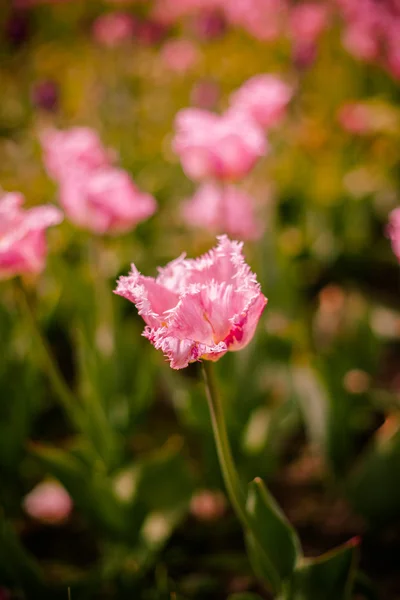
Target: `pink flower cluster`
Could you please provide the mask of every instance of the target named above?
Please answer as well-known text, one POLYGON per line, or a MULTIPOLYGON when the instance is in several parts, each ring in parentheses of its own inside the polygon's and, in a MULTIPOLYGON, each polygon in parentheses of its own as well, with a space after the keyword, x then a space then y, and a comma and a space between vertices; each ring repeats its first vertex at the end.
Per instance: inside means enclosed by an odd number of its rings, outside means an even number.
POLYGON ((343 44, 349 52, 359 59, 383 65, 396 79, 400 79, 400 7, 397 0, 388 0, 384 2, 377 2, 373 0, 337 0, 338 5, 345 20, 345 28, 343 36, 343 44))
POLYGON ((146 325, 143 335, 158 349, 162 350, 173 369, 185 368, 189 363, 203 359, 216 361, 228 351, 239 350, 248 344, 253 336, 259 319, 267 302, 254 275, 246 263, 242 253, 242 243, 229 240, 226 236, 221 236, 215 249, 197 259, 186 259, 183 255, 160 270, 156 278, 142 276, 133 264, 129 276, 120 278, 115 293, 126 298, 135 304, 146 325))
POLYGON ((153 12, 154 17, 169 24, 188 16, 200 18, 206 14, 210 16, 222 15, 223 19, 229 24, 243 28, 253 36, 261 40, 269 40, 274 39, 281 33, 287 11, 287 0, 157 0, 153 12))
POLYGON ((214 182, 202 186, 190 201, 185 204, 183 211, 186 222, 192 225, 204 227, 216 232, 226 233, 246 239, 255 239, 262 233, 256 222, 254 202, 248 195, 228 184, 240 180, 250 172, 259 158, 267 153, 268 147, 264 132, 281 120, 291 99, 293 91, 291 86, 275 75, 263 74, 252 78, 231 96, 229 109, 221 116, 205 110, 191 108, 179 111, 176 120, 176 132, 173 142, 173 148, 180 158, 185 173, 194 180, 214 182))
POLYGON ((97 134, 89 128, 77 127, 65 131, 51 130, 42 135, 42 144, 44 152, 44 159, 48 174, 59 184, 60 194, 60 201, 68 217, 75 225, 98 234, 119 234, 129 231, 139 223, 152 215, 157 208, 153 197, 139 190, 127 172, 112 165, 110 152, 104 148, 97 134))
POLYGON ((40 206, 25 210, 21 208, 25 198, 20 193, 6 193, 0 199, 0 279, 5 279, 24 274, 38 274, 44 269, 47 250, 45 235, 45 231, 48 227, 58 224, 64 219, 60 210, 53 206, 49 205, 40 206))
POLYGON ((157 20, 151 19, 141 19, 127 12, 119 11, 114 11, 102 14, 96 18, 92 25, 92 35, 95 41, 100 45, 109 48, 115 48, 133 40, 145 45, 152 45, 161 41, 166 32, 165 25, 157 20))

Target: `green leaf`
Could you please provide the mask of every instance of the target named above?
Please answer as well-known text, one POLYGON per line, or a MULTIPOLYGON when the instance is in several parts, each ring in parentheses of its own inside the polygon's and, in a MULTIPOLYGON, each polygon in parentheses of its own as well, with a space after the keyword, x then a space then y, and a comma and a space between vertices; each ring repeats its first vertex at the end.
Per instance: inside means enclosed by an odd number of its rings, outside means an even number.
POLYGON ((0 513, 0 578, 3 583, 20 586, 34 596, 39 598, 42 597, 44 590, 44 585, 39 567, 34 560, 25 550, 9 524, 4 520, 0 513))
POLYGON ((356 469, 352 472, 348 482, 349 495, 352 503, 356 510, 371 521, 377 524, 384 524, 398 517, 400 513, 400 488, 398 484, 398 475, 400 468, 400 425, 393 417, 384 431, 381 430, 374 438, 365 454, 361 459, 356 469))
POLYGON ((357 559, 357 553, 358 539, 356 538, 341 547, 314 559, 303 559, 297 567, 291 582, 284 596, 283 600, 335 600, 350 600, 353 584, 357 559))
POLYGON ((280 582, 289 578, 294 571, 296 563, 302 555, 301 548, 296 532, 289 523, 286 518, 260 478, 256 478, 249 484, 249 488, 246 507, 254 525, 254 529, 258 534, 256 543, 250 539, 251 553, 264 572, 264 576, 268 578, 271 584, 276 587, 273 583, 274 573, 278 576, 280 582), (261 543, 262 554, 259 554, 258 549, 261 543))

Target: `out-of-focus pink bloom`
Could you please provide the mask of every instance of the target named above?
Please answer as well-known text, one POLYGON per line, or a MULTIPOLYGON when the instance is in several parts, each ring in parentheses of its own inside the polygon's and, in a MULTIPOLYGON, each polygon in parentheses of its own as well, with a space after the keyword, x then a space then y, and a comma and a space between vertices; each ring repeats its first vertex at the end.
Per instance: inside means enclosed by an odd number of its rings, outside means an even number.
POLYGON ((62 181, 72 173, 84 171, 84 172, 109 165, 111 159, 110 152, 104 148, 99 137, 95 131, 86 127, 74 127, 67 130, 47 130, 42 136, 41 141, 44 154, 44 160, 47 172, 54 179, 59 182, 62 181))
POLYGON ((196 34, 200 39, 207 40, 213 40, 221 37, 226 32, 227 26, 226 19, 225 19, 221 10, 211 10, 207 11, 203 11, 198 14, 194 20, 193 24, 193 28, 196 34))
POLYGON ((204 183, 190 200, 183 205, 183 214, 186 222, 192 226, 204 228, 216 233, 225 233, 246 240, 258 239, 263 231, 256 219, 253 198, 234 186, 230 185, 219 185, 212 183, 204 183))
POLYGON ((339 109, 338 116, 339 124, 347 131, 354 134, 362 135, 369 132, 371 128, 371 117, 369 107, 360 102, 348 102, 339 109))
POLYGON ((70 515, 73 505, 72 501, 68 493, 58 482, 52 481, 44 481, 36 486, 23 500, 23 507, 26 513, 35 519, 48 524, 58 524, 64 522, 70 515))
POLYGON ((92 28, 93 38, 100 44, 109 47, 115 47, 133 38, 136 24, 132 16, 126 13, 115 12, 112 13, 101 15, 94 21, 92 28))
POLYGON ((329 13, 329 7, 325 4, 313 2, 305 2, 296 5, 291 9, 290 16, 290 27, 291 33, 295 41, 299 43, 310 43, 315 44, 327 25, 329 13))
POLYGON ((293 90, 291 86, 275 75, 265 74, 255 76, 250 79, 238 90, 231 97, 231 104, 232 110, 242 112, 252 119, 262 127, 266 128, 278 122, 284 114, 287 106, 293 94, 293 90))
POLYGON ((39 274, 45 266, 47 251, 45 236, 45 231, 48 227, 60 223, 63 219, 62 211, 50 205, 38 206, 25 211, 21 207, 24 201, 22 194, 16 193, 6 193, 0 199, 0 280, 24 274, 39 274))
POLYGON ((198 14, 210 13, 223 7, 225 0, 156 0, 152 13, 153 17, 164 23, 171 24, 185 17, 198 14))
POLYGON ((159 275, 155 278, 142 276, 133 264, 129 276, 120 278, 115 292, 134 303, 146 324, 144 334, 157 349, 161 349, 174 369, 184 368, 190 363, 204 359, 216 361, 228 351, 239 350, 248 344, 254 335, 257 324, 267 302, 254 275, 245 261, 242 251, 242 243, 229 240, 227 236, 221 236, 215 249, 197 259, 185 259, 184 254, 159 271, 159 275))
POLYGON ((179 112, 176 119, 176 133, 173 143, 173 148, 180 158, 184 170, 188 176, 194 179, 215 178, 222 180, 237 180, 245 176, 252 169, 259 157, 265 154, 267 150, 267 146, 263 132, 256 123, 241 113, 229 112, 221 116, 199 109, 184 109, 179 112))
POLYGON ((156 20, 148 19, 143 21, 139 21, 135 36, 140 43, 147 46, 152 46, 159 43, 165 36, 167 31, 167 28, 165 24, 156 20))
POLYGON ((385 68, 396 78, 400 77, 399 59, 400 19, 400 7, 397 0, 377 3, 373 0, 337 0, 345 22, 345 29, 343 35, 343 43, 347 50, 359 59, 380 64, 385 68))
POLYGON ((161 53, 161 58, 165 66, 172 71, 182 74, 191 69, 200 60, 200 53, 198 47, 189 40, 181 39, 174 39, 166 42, 162 48, 161 53))
POLYGON ((285 0, 230 0, 224 4, 224 9, 228 22, 245 29, 248 33, 258 39, 265 41, 274 40, 280 35, 287 11, 287 4, 285 0))
POLYGON ((201 521, 215 521, 220 519, 225 513, 227 503, 224 494, 218 490, 215 491, 211 490, 202 490, 193 495, 190 504, 190 512, 195 518, 201 521))
POLYGON ((72 174, 70 178, 63 182, 60 189, 60 201, 68 217, 74 224, 98 234, 115 234, 127 232, 154 213, 156 209, 156 203, 153 197, 140 191, 126 172, 121 169, 110 167, 87 172, 72 174))
POLYGON ((199 108, 209 110, 214 109, 219 99, 220 95, 220 88, 218 84, 214 81, 210 80, 199 80, 193 87, 191 91, 191 101, 193 105, 199 108))
POLYGON ((400 206, 391 212, 389 216, 389 220, 386 232, 391 241, 392 249, 399 262, 400 262, 400 206))
POLYGON ((290 16, 290 32, 293 39, 293 55, 295 64, 300 68, 304 68, 308 67, 314 62, 317 52, 317 43, 328 22, 329 13, 329 9, 328 5, 314 2, 306 2, 296 5, 291 9, 290 16))

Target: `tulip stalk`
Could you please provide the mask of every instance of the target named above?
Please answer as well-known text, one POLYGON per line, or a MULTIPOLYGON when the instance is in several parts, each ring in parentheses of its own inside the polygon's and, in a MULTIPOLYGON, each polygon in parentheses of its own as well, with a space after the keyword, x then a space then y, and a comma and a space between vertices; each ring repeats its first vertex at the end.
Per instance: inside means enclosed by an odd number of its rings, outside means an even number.
POLYGON ((202 361, 202 371, 206 389, 206 394, 211 418, 214 437, 216 445, 219 462, 228 495, 237 516, 245 528, 251 528, 245 506, 245 498, 233 459, 230 446, 225 419, 223 408, 217 389, 212 363, 208 361, 202 361))

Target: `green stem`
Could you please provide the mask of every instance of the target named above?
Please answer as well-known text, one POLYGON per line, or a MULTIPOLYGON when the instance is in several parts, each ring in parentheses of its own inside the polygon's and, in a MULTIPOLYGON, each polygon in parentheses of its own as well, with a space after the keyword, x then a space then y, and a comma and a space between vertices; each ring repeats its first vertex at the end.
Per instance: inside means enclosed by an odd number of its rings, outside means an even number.
MULTIPOLYGON (((233 508, 246 533, 250 533, 259 552, 263 556, 263 560, 269 564, 269 560, 263 549, 264 545, 263 541, 260 536, 257 524, 248 512, 246 508, 246 497, 242 488, 239 477, 233 459, 230 447, 223 407, 218 394, 214 376, 212 363, 204 360, 201 364, 211 418, 213 431, 221 470, 228 495, 233 508)), ((281 586, 281 582, 278 574, 274 572, 272 565, 270 565, 270 584, 273 591, 279 590, 281 586)))
POLYGON ((43 367, 51 383, 53 388, 65 411, 69 415, 73 422, 77 422, 79 407, 72 392, 67 385, 60 371, 47 342, 42 333, 38 324, 27 293, 23 284, 20 280, 16 280, 16 296, 21 311, 25 317, 32 334, 32 336, 38 348, 43 367))
POLYGON ((232 456, 227 431, 223 409, 216 387, 212 364, 208 361, 202 361, 202 370, 206 388, 206 392, 211 418, 214 436, 220 465, 224 481, 229 498, 237 516, 241 522, 245 529, 253 530, 245 506, 245 498, 232 456))

